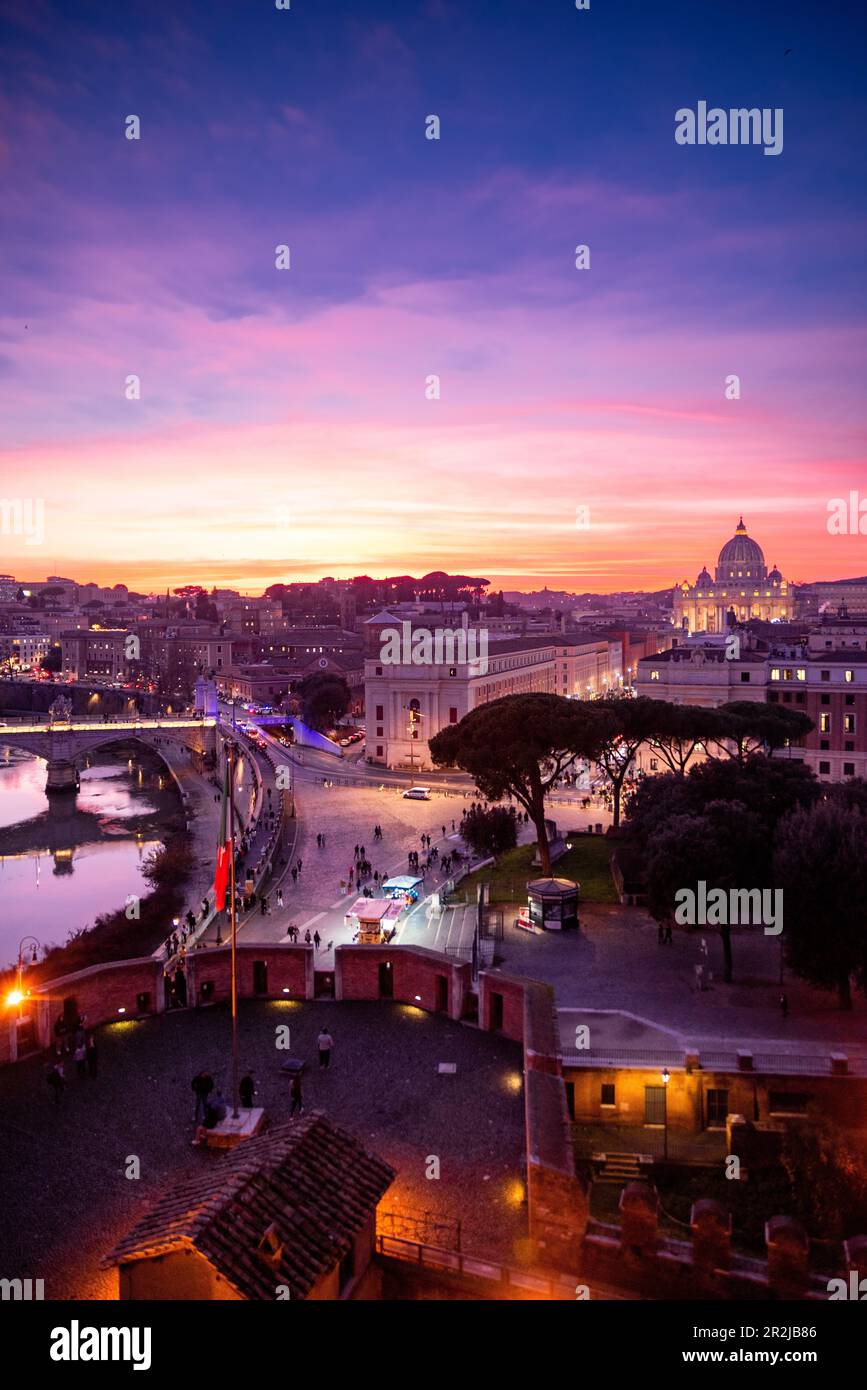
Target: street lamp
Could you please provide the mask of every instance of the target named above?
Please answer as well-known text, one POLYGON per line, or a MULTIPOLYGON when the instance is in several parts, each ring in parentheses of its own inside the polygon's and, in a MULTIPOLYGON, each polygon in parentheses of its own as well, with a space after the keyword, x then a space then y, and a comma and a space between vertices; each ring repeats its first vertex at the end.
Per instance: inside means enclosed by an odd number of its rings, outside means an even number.
POLYGON ((25 995, 22 987, 23 981, 23 958, 24 948, 27 943, 32 943, 31 958, 30 964, 37 964, 37 951, 41 944, 34 936, 26 936, 21 939, 18 948, 17 965, 16 988, 7 997, 7 1003, 13 1007, 17 1004, 20 1018, 25 995))
POLYGON ((668 1154, 668 1138, 667 1115, 667 1090, 670 1079, 670 1072, 666 1066, 662 1071, 661 1076, 663 1087, 664 1103, 663 1107, 664 1115, 664 1160, 667 1160, 668 1154))

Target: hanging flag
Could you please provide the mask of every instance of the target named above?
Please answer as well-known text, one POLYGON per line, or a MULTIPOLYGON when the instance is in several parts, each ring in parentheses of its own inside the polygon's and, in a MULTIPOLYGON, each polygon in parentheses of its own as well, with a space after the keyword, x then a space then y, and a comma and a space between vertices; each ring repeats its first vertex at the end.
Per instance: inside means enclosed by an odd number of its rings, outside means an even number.
POLYGON ((215 911, 224 910, 227 890, 230 880, 230 874, 232 847, 229 835, 228 822, 228 811, 230 790, 229 773, 229 766, 227 761, 222 799, 220 833, 214 882, 215 911))

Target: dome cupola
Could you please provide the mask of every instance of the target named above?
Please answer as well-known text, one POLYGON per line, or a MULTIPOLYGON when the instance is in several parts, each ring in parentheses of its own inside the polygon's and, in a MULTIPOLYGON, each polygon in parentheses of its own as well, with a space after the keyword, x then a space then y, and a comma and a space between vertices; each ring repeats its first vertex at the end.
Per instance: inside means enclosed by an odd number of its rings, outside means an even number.
POLYGON ((716 570, 716 579, 718 583, 736 583, 740 581, 751 581, 766 580, 767 572, 764 556, 760 546, 748 536, 742 515, 733 536, 722 548, 719 554, 716 570))

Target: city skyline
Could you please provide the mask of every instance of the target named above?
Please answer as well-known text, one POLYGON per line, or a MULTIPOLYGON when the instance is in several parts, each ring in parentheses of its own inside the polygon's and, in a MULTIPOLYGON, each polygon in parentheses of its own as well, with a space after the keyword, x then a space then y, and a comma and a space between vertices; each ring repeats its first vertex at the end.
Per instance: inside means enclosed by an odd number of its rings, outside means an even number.
POLYGON ((483 573, 496 588, 659 589, 698 572, 712 539, 743 512, 770 560, 796 582, 864 574, 863 537, 828 535, 828 505, 863 480, 864 312, 859 256, 864 230, 863 153, 836 138, 861 115, 857 19, 842 11, 833 27, 800 4, 779 23, 736 4, 725 27, 688 4, 675 4, 664 32, 637 2, 618 12, 480 4, 468 15, 448 0, 381 5, 369 24, 335 0, 325 22, 303 9, 245 14, 211 5, 207 27, 181 7, 159 29, 101 2, 83 16, 45 1, 2 5, 5 89, 0 174, 7 217, 2 320, 3 496, 39 495, 45 502, 45 544, 4 534, 2 568, 72 572, 149 591, 186 580, 256 591, 275 581, 442 571, 483 573), (772 160, 753 148, 686 148, 675 143, 675 110, 704 99, 785 110, 785 148, 772 160), (290 270, 275 269, 277 246, 290 246, 290 270), (590 269, 576 270, 576 245, 589 246, 590 269), (140 140, 124 138, 130 113, 141 120, 140 140), (440 140, 425 139, 429 115, 441 119, 440 140), (740 377, 740 400, 724 395, 731 374, 740 377), (430 376, 440 377, 440 399, 425 398, 430 376), (139 378, 140 399, 125 398, 129 376, 139 378))

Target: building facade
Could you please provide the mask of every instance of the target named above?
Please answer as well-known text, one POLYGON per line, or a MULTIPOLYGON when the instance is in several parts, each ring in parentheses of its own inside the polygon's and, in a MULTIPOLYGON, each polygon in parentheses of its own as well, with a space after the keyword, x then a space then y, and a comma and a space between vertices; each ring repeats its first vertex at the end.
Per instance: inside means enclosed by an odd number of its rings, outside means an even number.
MULTIPOLYGON (((801 759, 823 780, 834 781, 867 776, 867 622, 829 618, 806 633, 768 642, 745 629, 734 631, 726 638, 701 637, 639 662, 636 694, 677 703, 714 707, 734 701, 753 700, 789 706, 807 715, 815 726, 800 745, 781 750, 774 756, 801 759)), ((642 747, 637 761, 644 772, 666 770, 654 764, 653 749, 642 747)))
POLYGON ((386 663, 380 655, 367 656, 365 665, 366 754, 369 762, 421 772, 432 768, 428 741, 445 726, 457 723, 474 708, 507 695, 546 692, 572 698, 601 696, 622 685, 622 648, 620 642, 610 638, 547 636, 534 635, 489 641, 485 660, 415 664, 408 662, 386 663))

